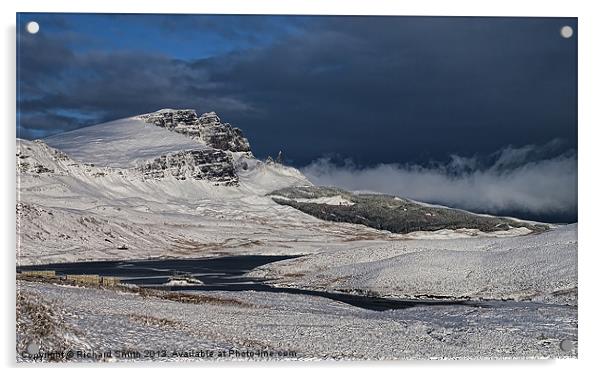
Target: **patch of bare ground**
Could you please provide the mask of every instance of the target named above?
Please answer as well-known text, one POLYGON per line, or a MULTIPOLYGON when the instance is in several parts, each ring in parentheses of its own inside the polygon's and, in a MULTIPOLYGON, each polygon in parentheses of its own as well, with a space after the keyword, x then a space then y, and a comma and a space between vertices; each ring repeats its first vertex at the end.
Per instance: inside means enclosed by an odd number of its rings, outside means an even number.
POLYGON ((329 283, 332 284, 340 282, 348 281, 346 280, 350 279, 350 276, 340 276, 329 280, 329 283))
POLYGON ((140 289, 138 294, 144 297, 153 297, 182 303, 193 304, 207 304, 230 305, 252 308, 253 305, 236 299, 197 294, 190 294, 178 292, 167 292, 149 289, 140 289))
POLYGON ((234 248, 251 248, 251 247, 264 245, 264 242, 257 240, 241 239, 233 238, 229 238, 221 242, 217 242, 203 243, 191 240, 178 240, 174 241, 172 251, 174 254, 183 255, 187 255, 192 253, 205 252, 212 252, 234 248))
POLYGON ((44 358, 34 359, 52 362, 60 362, 68 359, 68 351, 74 348, 79 348, 86 345, 77 339, 83 334, 75 328, 68 326, 63 318, 63 314, 60 309, 60 305, 56 302, 46 300, 37 294, 17 290, 16 310, 17 360, 33 359, 40 354, 44 354, 44 358))
POLYGON ((297 278, 305 276, 305 275, 306 274, 297 272, 298 273, 288 273, 281 275, 284 277, 297 278))
POLYGON ((159 318, 148 315, 128 314, 127 316, 131 321, 148 326, 161 327, 159 328, 170 327, 180 327, 182 324, 176 321, 164 318, 159 318))
POLYGON ((388 239, 388 237, 380 234, 359 234, 361 235, 356 235, 344 238, 343 239, 344 242, 350 242, 366 240, 375 240, 388 239))

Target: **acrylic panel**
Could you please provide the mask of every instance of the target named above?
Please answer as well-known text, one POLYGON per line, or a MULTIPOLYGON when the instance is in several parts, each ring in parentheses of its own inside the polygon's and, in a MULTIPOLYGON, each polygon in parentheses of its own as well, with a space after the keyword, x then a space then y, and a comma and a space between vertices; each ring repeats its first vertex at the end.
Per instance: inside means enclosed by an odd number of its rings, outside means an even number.
POLYGON ((351 16, 17 13, 16 236, 16 349, 18 362, 366 360, 522 358, 577 358, 577 18, 554 18, 351 16))

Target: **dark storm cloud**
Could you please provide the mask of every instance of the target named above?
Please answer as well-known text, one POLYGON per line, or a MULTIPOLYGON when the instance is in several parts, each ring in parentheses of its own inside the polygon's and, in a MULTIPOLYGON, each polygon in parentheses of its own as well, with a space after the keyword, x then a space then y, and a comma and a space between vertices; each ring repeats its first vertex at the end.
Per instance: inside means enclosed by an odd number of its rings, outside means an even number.
MULTIPOLYGON (((99 51, 73 52, 64 36, 22 35, 22 107, 25 112, 63 108, 90 112, 103 120, 164 107, 193 107, 202 110, 216 110, 248 132, 260 154, 272 154, 283 148, 288 158, 297 163, 306 163, 326 152, 333 152, 372 162, 442 157, 457 151, 483 152, 514 143, 519 136, 527 143, 541 143, 553 138, 564 138, 575 142, 575 42, 561 39, 557 30, 566 21, 517 19, 513 20, 363 17, 334 18, 318 17, 295 23, 306 31, 291 34, 266 46, 241 50, 197 61, 179 61, 168 56, 137 51, 99 51), (396 142, 412 138, 413 147, 400 150, 396 142)), ((261 36, 261 30, 272 31, 279 23, 262 21, 259 17, 154 17, 145 20, 177 31, 202 26, 203 30, 213 28, 221 35, 236 37, 246 28, 261 36)))
MULTIPOLYGON (((242 128, 260 158, 283 151, 288 163, 305 167, 327 154, 353 159, 356 172, 382 165, 427 167, 430 162, 448 163, 452 155, 490 157, 503 148, 547 144, 552 140, 561 140, 558 155, 576 150, 576 35, 571 39, 561 39, 559 28, 567 24, 576 29, 575 19, 336 17, 144 16, 105 16, 83 20, 63 15, 62 26, 31 36, 19 31, 19 134, 27 139, 168 107, 217 111, 224 120, 242 128), (78 22, 96 31, 77 29, 78 22)), ((534 162, 533 158, 519 165, 506 166, 510 171, 534 162)), ((553 158, 547 155, 536 160, 553 158)))
POLYGON ((266 109, 267 114, 263 120, 234 116, 234 120, 247 122, 246 128, 255 133, 262 149, 275 153, 280 146, 295 163, 304 163, 321 152, 328 151, 355 157, 366 163, 374 162, 442 158, 453 152, 483 152, 495 150, 509 144, 526 143, 544 143, 554 138, 564 138, 574 143, 576 138, 575 44, 559 37, 558 29, 562 22, 519 20, 515 21, 450 19, 408 20, 389 18, 318 19, 310 34, 294 36, 269 48, 229 57, 224 69, 209 69, 216 80, 230 82, 233 91, 247 92, 246 98, 255 108, 266 109), (277 136, 282 145, 276 146, 271 138, 277 136))

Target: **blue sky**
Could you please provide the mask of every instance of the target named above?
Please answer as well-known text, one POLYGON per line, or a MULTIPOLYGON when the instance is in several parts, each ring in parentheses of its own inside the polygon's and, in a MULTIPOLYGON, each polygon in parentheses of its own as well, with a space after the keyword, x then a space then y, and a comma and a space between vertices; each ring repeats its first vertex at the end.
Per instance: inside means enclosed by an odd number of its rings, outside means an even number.
POLYGON ((136 15, 90 14, 25 14, 19 17, 20 26, 34 20, 43 26, 42 32, 52 35, 72 36, 67 44, 76 52, 83 53, 96 50, 129 52, 140 51, 168 56, 175 59, 192 60, 215 56, 233 51, 265 46, 277 39, 295 32, 295 24, 303 20, 292 17, 270 17, 257 23, 260 27, 248 23, 246 17, 234 16, 206 16, 141 14, 136 15))
MULTIPOLYGON (((465 168, 480 169, 493 167, 505 150, 533 146, 528 157, 519 163, 533 163, 569 155, 577 155, 577 21, 573 18, 491 18, 169 15, 22 14, 17 15, 18 61, 18 137, 32 139, 109 120, 165 108, 195 108, 198 112, 215 111, 225 120, 243 129, 258 157, 284 152, 287 163, 301 167, 327 157, 332 165, 368 169, 381 164, 446 168, 455 156, 479 162, 465 168), (32 19, 40 23, 40 32, 32 36, 25 32, 25 24, 32 19), (570 25, 576 32, 570 40, 560 36, 560 27, 570 25)), ((464 174, 463 169, 445 173, 464 174)), ((570 215, 576 217, 576 206, 570 215)))

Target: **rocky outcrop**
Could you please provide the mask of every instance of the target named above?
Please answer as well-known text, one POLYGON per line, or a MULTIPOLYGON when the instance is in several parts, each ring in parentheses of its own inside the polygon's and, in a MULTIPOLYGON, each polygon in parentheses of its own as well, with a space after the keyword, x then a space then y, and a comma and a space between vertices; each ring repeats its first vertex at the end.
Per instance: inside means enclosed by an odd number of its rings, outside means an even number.
POLYGON ((160 179, 171 176, 179 180, 193 179, 198 180, 206 180, 221 185, 229 186, 238 184, 238 177, 235 172, 232 157, 227 153, 221 150, 213 149, 208 149, 204 150, 189 150, 165 155, 148 162, 138 169, 143 175, 143 179, 160 179))
POLYGON ((19 173, 32 173, 37 174, 54 173, 55 169, 51 166, 48 165, 48 162, 65 161, 69 159, 67 155, 60 151, 49 147, 41 141, 37 140, 27 143, 32 146, 22 145, 21 144, 20 140, 17 140, 17 151, 16 155, 17 159, 16 166, 16 171, 19 173), (47 155, 46 162, 36 157, 36 152, 35 148, 40 150, 47 155))
POLYGON ((165 154, 142 163, 136 167, 128 168, 97 167, 92 164, 83 164, 73 160, 59 150, 50 147, 40 141, 17 140, 17 157, 16 166, 18 174, 45 175, 64 175, 77 176, 83 178, 99 178, 110 176, 128 177, 132 179, 157 180, 171 177, 181 180, 191 179, 209 181, 216 185, 238 185, 238 178, 231 153, 218 149, 208 148, 197 150, 186 150, 165 154))
POLYGON ((138 118, 146 122, 187 136, 193 139, 205 142, 208 146, 222 150, 236 152, 247 152, 251 150, 250 145, 240 129, 232 126, 228 123, 222 123, 220 119, 215 112, 205 113, 198 117, 196 111, 191 109, 183 109, 181 110, 162 110, 152 113, 138 116, 138 118))

